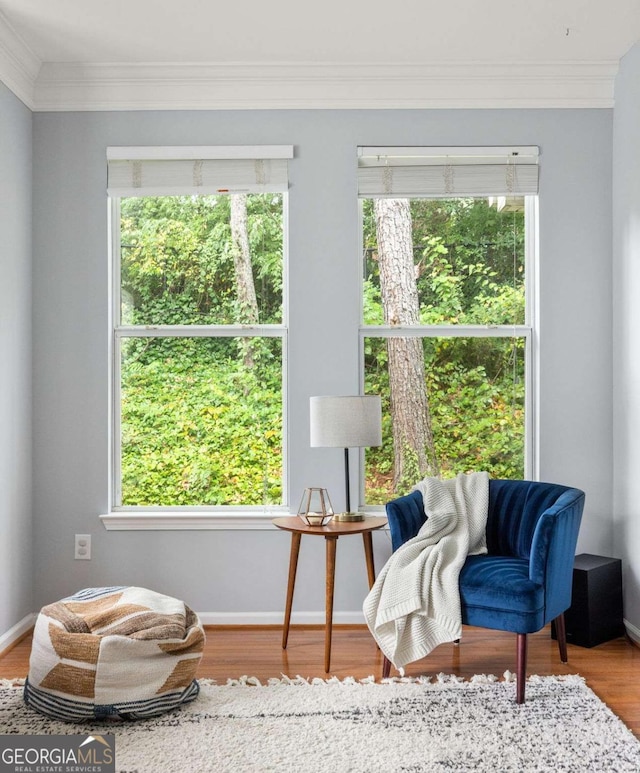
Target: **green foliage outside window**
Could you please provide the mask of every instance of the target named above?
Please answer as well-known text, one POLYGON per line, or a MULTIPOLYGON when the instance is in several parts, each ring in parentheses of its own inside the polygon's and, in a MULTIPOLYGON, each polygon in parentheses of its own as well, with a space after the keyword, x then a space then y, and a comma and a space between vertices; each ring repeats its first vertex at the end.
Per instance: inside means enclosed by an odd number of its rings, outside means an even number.
MULTIPOLYGON (((282 503, 282 343, 280 338, 172 337, 124 337, 121 355, 121 484, 123 505, 270 505, 282 503)), ((124 325, 227 325, 242 321, 235 284, 229 198, 224 196, 127 198, 121 201, 121 320, 124 325)), ((524 324, 524 212, 499 212, 484 200, 412 201, 414 255, 422 324, 524 324)), ((524 341, 520 338, 437 338, 423 338, 428 400, 435 446, 443 476, 485 468, 495 477, 521 477, 524 469, 524 341)), ((247 195, 247 230, 260 325, 283 323, 283 205, 279 194, 247 195)), ((383 445, 366 453, 366 491, 368 504, 382 503, 393 496, 393 453, 386 346, 384 338, 365 338, 365 391, 383 398, 383 445)), ((364 201, 364 324, 383 323, 372 204, 364 201)), ((417 481, 408 479, 400 484, 408 487, 417 481)))
MULTIPOLYGON (((123 339, 121 358, 121 478, 123 506, 276 505, 282 502, 282 346, 280 338, 146 337, 123 339), (252 363, 248 368, 245 358, 247 347, 251 347, 252 363)), ((128 325, 214 325, 238 323, 239 316, 234 279, 229 200, 228 196, 133 198, 121 200, 121 271, 122 323, 128 325)), ((282 197, 274 193, 247 196, 247 229, 252 258, 253 278, 261 324, 282 323, 282 197)))
MULTIPOLYGON (((414 253, 421 321, 424 325, 453 324, 484 325, 523 324, 525 320, 524 263, 524 207, 502 213, 482 199, 455 199, 451 200, 415 200, 411 202, 414 253)), ((433 437, 442 477, 451 477, 462 471, 487 470, 495 478, 521 478, 524 473, 524 340, 520 338, 451 338, 423 338, 427 392, 433 437)), ((394 492, 389 378, 385 338, 365 338, 365 392, 380 394, 383 400, 383 446, 366 450, 366 502, 380 505, 398 493, 406 493, 420 478, 418 471, 409 472, 394 492)), ((364 324, 381 324, 383 320, 377 259, 376 233, 371 201, 364 201, 364 324)))

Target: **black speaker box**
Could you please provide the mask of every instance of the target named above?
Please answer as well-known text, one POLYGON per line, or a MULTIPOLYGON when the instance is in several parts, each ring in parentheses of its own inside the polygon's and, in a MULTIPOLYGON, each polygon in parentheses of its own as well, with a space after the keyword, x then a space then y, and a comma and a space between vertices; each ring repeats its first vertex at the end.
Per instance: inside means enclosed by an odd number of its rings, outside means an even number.
MULTIPOLYGON (((623 621, 621 560, 589 554, 580 554, 575 557, 573 575, 572 598, 571 606, 565 613, 566 638, 568 643, 589 648, 624 635, 625 631, 623 621)), ((556 638, 555 626, 552 624, 552 637, 556 638)))

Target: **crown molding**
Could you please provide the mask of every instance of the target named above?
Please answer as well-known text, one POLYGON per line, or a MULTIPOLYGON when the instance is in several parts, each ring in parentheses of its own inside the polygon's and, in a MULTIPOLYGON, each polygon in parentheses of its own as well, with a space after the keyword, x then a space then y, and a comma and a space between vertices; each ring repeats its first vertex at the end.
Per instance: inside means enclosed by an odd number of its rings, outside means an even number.
POLYGON ((28 108, 35 110, 35 85, 41 65, 41 61, 31 50, 18 35, 0 11, 0 79, 28 108))
POLYGON ((489 63, 409 64, 286 63, 170 64, 153 63, 117 64, 43 63, 35 85, 34 109, 40 111, 312 109, 522 108, 612 108, 614 103, 614 85, 618 62, 594 62, 493 64, 489 63))
POLYGON ((41 63, 0 12, 0 79, 33 111, 317 109, 562 108, 612 108, 614 103, 614 83, 618 68, 618 61, 583 62, 406 64, 354 63, 41 63))
POLYGON ((105 63, 43 63, 24 42, 0 11, 0 80, 33 111, 311 109, 540 108, 612 108, 614 103, 614 83, 618 68, 618 61, 518 63, 357 63, 105 63))

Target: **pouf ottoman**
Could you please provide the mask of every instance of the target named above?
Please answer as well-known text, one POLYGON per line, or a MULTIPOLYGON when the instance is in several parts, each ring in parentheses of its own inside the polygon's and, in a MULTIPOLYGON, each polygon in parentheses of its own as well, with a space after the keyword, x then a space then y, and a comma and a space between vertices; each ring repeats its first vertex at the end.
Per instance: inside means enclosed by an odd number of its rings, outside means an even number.
POLYGON ((202 656, 205 637, 203 628, 196 614, 180 600, 141 587, 88 588, 43 608, 37 617, 24 696, 26 704, 46 716, 73 722, 104 718, 141 719, 159 715, 196 698, 199 688, 195 674, 202 656))

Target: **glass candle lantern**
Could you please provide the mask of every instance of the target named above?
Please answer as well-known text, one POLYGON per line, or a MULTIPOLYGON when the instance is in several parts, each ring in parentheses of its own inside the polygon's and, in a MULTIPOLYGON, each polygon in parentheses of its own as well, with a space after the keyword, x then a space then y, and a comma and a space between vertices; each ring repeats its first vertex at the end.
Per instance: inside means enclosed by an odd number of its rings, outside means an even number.
POLYGON ((298 510, 298 515, 308 526, 324 526, 332 520, 334 513, 327 490, 323 488, 312 488, 305 488, 298 510))

